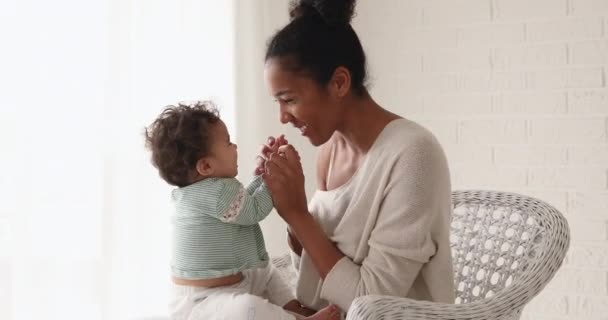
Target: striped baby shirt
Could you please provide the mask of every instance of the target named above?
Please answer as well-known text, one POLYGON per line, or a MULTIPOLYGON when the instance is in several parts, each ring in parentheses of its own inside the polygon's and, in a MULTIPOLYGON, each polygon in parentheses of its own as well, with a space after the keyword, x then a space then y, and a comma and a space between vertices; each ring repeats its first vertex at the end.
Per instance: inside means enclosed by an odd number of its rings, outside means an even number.
POLYGON ((187 186, 173 190, 172 195, 175 211, 172 221, 173 225, 173 244, 171 268, 174 276, 183 279, 204 279, 215 278, 234 274, 246 269, 267 266, 269 258, 259 223, 269 214, 273 207, 272 199, 260 175, 256 177, 246 188, 235 178, 208 178, 187 186))

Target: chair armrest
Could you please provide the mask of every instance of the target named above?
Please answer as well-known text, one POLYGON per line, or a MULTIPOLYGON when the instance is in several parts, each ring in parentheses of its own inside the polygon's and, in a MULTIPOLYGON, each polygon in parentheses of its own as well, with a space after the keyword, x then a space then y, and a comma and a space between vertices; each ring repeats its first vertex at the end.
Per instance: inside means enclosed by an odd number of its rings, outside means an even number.
POLYGON ((380 319, 403 320, 409 320, 430 319, 443 320, 500 319, 517 319, 516 315, 520 313, 520 308, 517 303, 511 304, 495 300, 494 297, 488 298, 465 304, 455 304, 441 303, 426 301, 421 301, 400 297, 377 295, 368 295, 356 298, 351 305, 347 313, 347 320, 376 320, 380 319))

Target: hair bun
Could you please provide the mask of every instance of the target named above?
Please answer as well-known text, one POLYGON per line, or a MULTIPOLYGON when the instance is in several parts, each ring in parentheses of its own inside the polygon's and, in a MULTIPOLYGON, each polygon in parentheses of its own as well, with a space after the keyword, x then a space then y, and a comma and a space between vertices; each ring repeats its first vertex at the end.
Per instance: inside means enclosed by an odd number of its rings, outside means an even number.
POLYGON ((292 0, 290 7, 290 16, 292 19, 313 14, 318 14, 329 26, 334 26, 349 25, 354 15, 354 11, 356 0, 292 0))

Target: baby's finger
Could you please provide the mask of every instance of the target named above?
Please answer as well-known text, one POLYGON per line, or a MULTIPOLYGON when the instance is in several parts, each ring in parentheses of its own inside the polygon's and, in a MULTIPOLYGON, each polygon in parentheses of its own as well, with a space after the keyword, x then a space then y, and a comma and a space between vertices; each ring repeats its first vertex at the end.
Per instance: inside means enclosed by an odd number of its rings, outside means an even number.
POLYGON ((259 152, 259 154, 266 158, 270 155, 269 154, 273 151, 268 145, 260 145, 259 152))
POLYGON ((287 144, 288 142, 283 133, 282 135, 280 135, 277 139, 277 145, 281 146, 287 144))
POLYGON ((259 176, 257 175, 261 175, 266 172, 265 171, 264 167, 257 167, 254 171, 254 175, 259 176))
POLYGON ((258 175, 262 174, 265 170, 265 164, 266 160, 259 156, 256 159, 256 164, 254 172, 254 175, 258 175))
POLYGON ((256 162, 256 167, 259 167, 263 165, 266 160, 266 159, 261 156, 257 155, 255 160, 256 162))
POLYGON ((270 136, 267 139, 267 143, 265 144, 270 145, 271 145, 275 143, 275 141, 276 141, 274 137, 270 136))

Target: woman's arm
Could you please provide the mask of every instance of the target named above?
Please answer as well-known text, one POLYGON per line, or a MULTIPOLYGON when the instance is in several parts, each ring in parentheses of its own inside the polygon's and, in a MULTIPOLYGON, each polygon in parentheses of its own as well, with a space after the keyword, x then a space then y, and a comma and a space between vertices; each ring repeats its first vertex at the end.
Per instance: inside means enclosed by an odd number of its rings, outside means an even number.
POLYGON ((297 256, 301 256, 302 252, 303 249, 301 244, 298 239, 294 236, 288 225, 287 232, 287 241, 289 246, 293 253, 295 253, 297 256))
POLYGON ((311 257, 322 279, 344 255, 330 240, 308 211, 306 196, 304 188, 304 177, 299 155, 292 145, 287 145, 279 148, 278 153, 271 154, 266 164, 266 172, 262 175, 271 194, 276 210, 289 225, 292 233, 311 257))
POLYGON ((288 222, 296 236, 300 241, 301 245, 306 251, 311 258, 321 278, 324 279, 336 264, 344 255, 326 235, 319 225, 308 212, 303 212, 297 217, 290 219, 288 222))
MULTIPOLYGON (((265 163, 271 154, 278 152, 278 148, 289 143, 285 138, 283 134, 275 139, 274 137, 268 137, 266 144, 262 145, 260 149, 260 153, 256 160, 257 161, 256 168, 253 175, 256 175, 255 182, 265 171, 265 163)), ((301 256, 302 251, 302 247, 298 240, 291 231, 288 225, 287 232, 288 236, 287 241, 290 248, 298 257, 301 256)), ((257 186, 254 186, 253 189, 257 189, 257 186)), ((248 186, 248 191, 250 188, 248 186)))
MULTIPOLYGON (((319 147, 319 150, 317 156, 317 168, 316 172, 317 176, 316 178, 317 182, 317 189, 323 191, 327 190, 326 181, 329 166, 331 146, 333 142, 333 138, 326 143, 319 147)), ((291 229, 288 224, 287 232, 288 234, 288 244, 291 249, 296 255, 301 256, 302 250, 302 246, 300 242, 291 229)))

